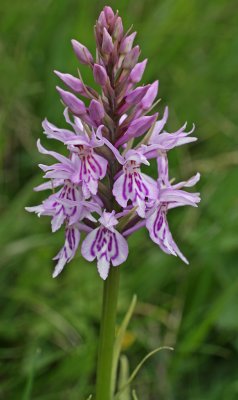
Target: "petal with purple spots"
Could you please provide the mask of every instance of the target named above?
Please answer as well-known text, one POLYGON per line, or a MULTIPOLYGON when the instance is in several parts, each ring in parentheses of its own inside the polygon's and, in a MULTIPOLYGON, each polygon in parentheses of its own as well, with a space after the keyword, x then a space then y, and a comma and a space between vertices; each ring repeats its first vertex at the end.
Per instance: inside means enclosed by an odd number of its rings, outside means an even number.
POLYGON ((60 251, 54 258, 54 260, 58 260, 58 262, 54 270, 53 274, 53 278, 57 277, 63 269, 66 264, 67 263, 71 261, 75 254, 77 250, 79 244, 80 238, 80 233, 79 229, 75 226, 71 226, 73 227, 68 227, 66 230, 65 241, 64 245, 60 251))

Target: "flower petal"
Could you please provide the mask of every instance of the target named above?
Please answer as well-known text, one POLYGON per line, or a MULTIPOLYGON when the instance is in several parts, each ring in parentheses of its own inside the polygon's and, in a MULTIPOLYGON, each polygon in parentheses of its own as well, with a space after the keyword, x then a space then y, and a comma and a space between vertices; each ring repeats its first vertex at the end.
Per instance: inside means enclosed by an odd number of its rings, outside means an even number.
POLYGON ((188 262, 184 255, 181 252, 174 241, 171 232, 170 232, 166 216, 166 209, 165 211, 161 205, 160 207, 156 209, 154 213, 147 218, 146 222, 146 226, 149 232, 151 238, 154 242, 160 246, 160 247, 165 253, 174 255, 175 256, 179 256, 187 265, 188 262))
POLYGON ((128 244, 125 238, 117 231, 114 232, 116 242, 117 242, 118 253, 111 258, 111 261, 113 266, 117 266, 121 264, 127 259, 129 250, 128 248, 128 244))
POLYGON ((66 230, 66 236, 65 243, 63 247, 60 251, 54 258, 54 260, 58 260, 58 262, 54 270, 53 274, 53 278, 57 277, 63 269, 66 263, 70 262, 74 256, 77 250, 79 244, 80 238, 80 232, 78 228, 74 226, 75 227, 68 227, 66 230))
POLYGON ((110 263, 107 259, 105 255, 104 255, 98 259, 97 263, 97 267, 100 277, 105 281, 108 276, 108 275, 110 267, 110 263))
POLYGON ((96 257, 96 254, 93 247, 94 247, 96 238, 98 234, 100 228, 96 228, 96 229, 89 233, 82 243, 81 251, 82 255, 85 259, 89 261, 93 261, 96 257))

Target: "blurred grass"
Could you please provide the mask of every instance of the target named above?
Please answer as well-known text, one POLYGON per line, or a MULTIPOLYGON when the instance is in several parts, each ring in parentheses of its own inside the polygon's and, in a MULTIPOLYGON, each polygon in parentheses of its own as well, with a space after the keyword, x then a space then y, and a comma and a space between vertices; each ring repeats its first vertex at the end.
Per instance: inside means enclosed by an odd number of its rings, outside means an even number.
MULTIPOLYGON (((203 172, 200 186, 202 202, 198 210, 172 210, 170 217, 171 228, 181 248, 189 258, 192 265, 188 268, 175 258, 166 256, 149 240, 146 231, 138 233, 130 240, 130 256, 122 271, 121 294, 119 308, 121 320, 134 293, 138 293, 139 303, 125 340, 125 350, 131 362, 131 370, 143 356, 157 346, 166 345, 175 347, 173 354, 160 354, 148 362, 137 378, 135 386, 139 399, 148 400, 202 400, 234 400, 238 398, 237 360, 238 346, 238 325, 237 306, 238 284, 237 264, 238 250, 238 157, 237 110, 238 30, 236 1, 174 0, 124 0, 107 2, 120 10, 126 28, 133 24, 138 33, 137 40, 142 49, 142 57, 150 58, 145 80, 160 79, 160 112, 167 103, 170 108, 170 130, 179 127, 185 120, 196 123, 198 143, 174 150, 170 155, 171 175, 179 179, 188 177, 197 170, 203 172)), ((102 284, 98 279, 96 268, 78 256, 57 281, 50 278, 53 265, 51 259, 63 241, 62 233, 50 235, 49 221, 24 213, 24 206, 39 203, 39 194, 32 193, 32 187, 41 180, 36 165, 42 158, 37 153, 34 140, 41 135, 41 120, 46 116, 56 124, 62 122, 62 108, 55 90, 57 80, 51 70, 76 72, 77 62, 71 50, 70 39, 74 37, 84 43, 93 51, 93 24, 104 2, 93 0, 24 0, 11 2, 2 0, 0 4, 0 88, 0 142, 1 146, 0 209, 1 213, 0 236, 1 257, 0 262, 1 277, 0 282, 1 309, 0 320, 0 399, 73 400, 84 399, 94 390, 96 353, 98 335, 102 284)), ((92 84, 92 79, 86 68, 82 68, 84 79, 92 84)))

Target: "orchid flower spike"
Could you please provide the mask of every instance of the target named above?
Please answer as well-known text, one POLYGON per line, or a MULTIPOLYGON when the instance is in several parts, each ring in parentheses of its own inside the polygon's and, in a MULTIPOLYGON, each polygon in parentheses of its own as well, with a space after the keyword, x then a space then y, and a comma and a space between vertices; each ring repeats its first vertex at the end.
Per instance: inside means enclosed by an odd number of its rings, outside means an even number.
POLYGON ((104 7, 98 18, 95 28, 96 53, 95 57, 88 48, 75 39, 72 40, 73 50, 79 62, 90 69, 98 90, 85 84, 79 71, 79 78, 67 73, 55 72, 66 88, 56 87, 65 106, 64 117, 68 128, 59 128, 45 119, 42 125, 46 139, 59 141, 64 148, 63 155, 59 152, 47 150, 38 140, 37 145, 39 152, 54 160, 52 165, 39 164, 46 181, 35 188, 36 191, 51 190, 49 196, 39 205, 25 208, 30 212, 34 212, 39 216, 50 216, 53 233, 60 229, 65 229, 65 243, 54 259, 58 260, 52 277, 56 277, 74 257, 80 247, 80 241, 82 236, 81 255, 90 262, 96 260, 98 272, 101 278, 105 280, 110 272, 110 268, 117 267, 126 261, 129 252, 127 238, 137 230, 144 227, 148 230, 150 238, 165 253, 180 257, 184 262, 188 262, 176 244, 170 231, 167 218, 170 209, 183 206, 197 207, 200 200, 199 193, 192 193, 184 190, 195 185, 201 176, 197 174, 188 180, 175 184, 170 183, 167 153, 176 147, 193 142, 197 139, 191 135, 195 128, 186 131, 186 124, 173 133, 168 133, 165 129, 168 117, 167 106, 162 117, 157 120, 158 112, 153 112, 158 90, 158 80, 149 84, 137 86, 141 80, 147 64, 147 60, 139 61, 140 47, 135 44, 136 32, 125 33, 121 17, 109 7, 104 7), (150 162, 153 158, 157 162, 158 176, 152 178, 150 171, 150 162))

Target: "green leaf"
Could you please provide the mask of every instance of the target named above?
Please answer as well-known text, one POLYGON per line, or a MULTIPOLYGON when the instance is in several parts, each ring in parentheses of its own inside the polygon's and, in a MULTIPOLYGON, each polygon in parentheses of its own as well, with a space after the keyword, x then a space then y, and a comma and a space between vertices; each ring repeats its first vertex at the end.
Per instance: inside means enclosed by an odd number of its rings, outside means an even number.
POLYGON ((33 385, 35 374, 36 366, 37 358, 38 360, 40 353, 40 351, 41 350, 37 349, 34 354, 32 360, 31 366, 25 389, 23 395, 22 400, 30 400, 33 387, 33 385))
POLYGON ((135 390, 132 391, 132 396, 133 400, 138 400, 138 398, 135 390))
MULTIPOLYGON (((128 358, 124 355, 123 354, 120 358, 120 371, 118 385, 119 390, 123 387, 128 380, 129 376, 129 363, 128 358)), ((130 400, 130 390, 129 386, 128 386, 121 395, 120 398, 120 400, 130 400)))
POLYGON ((224 290, 222 294, 212 305, 206 314, 204 319, 201 321, 200 325, 197 324, 196 328, 190 331, 190 335, 186 339, 182 341, 179 349, 183 354, 183 355, 196 350, 210 330, 212 325, 219 317, 222 313, 225 306, 233 296, 237 293, 238 287, 238 280, 235 280, 233 284, 229 286, 226 290, 224 290))
POLYGON ((135 308, 137 300, 137 296, 135 295, 134 295, 131 302, 130 306, 123 320, 121 325, 118 330, 115 342, 114 348, 114 352, 112 370, 112 386, 113 392, 114 394, 116 384, 116 380, 117 368, 121 350, 122 344, 123 339, 127 328, 135 308))
POLYGON ((146 355, 137 366, 132 373, 127 381, 122 388, 120 388, 116 395, 115 394, 114 400, 116 400, 120 399, 120 396, 123 391, 127 389, 127 388, 132 382, 135 378, 141 368, 146 361, 152 356, 158 352, 162 350, 168 350, 172 351, 175 350, 171 347, 167 346, 163 346, 158 348, 157 348, 146 355))

